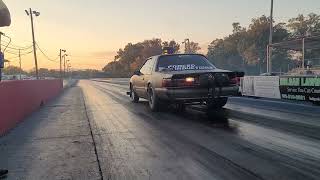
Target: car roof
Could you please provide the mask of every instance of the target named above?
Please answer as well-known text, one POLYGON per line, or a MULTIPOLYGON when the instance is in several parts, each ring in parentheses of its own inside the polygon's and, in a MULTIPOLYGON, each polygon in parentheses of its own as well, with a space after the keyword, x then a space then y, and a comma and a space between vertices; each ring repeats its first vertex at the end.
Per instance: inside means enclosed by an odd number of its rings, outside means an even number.
POLYGON ((186 54, 184 53, 181 53, 177 54, 165 54, 153 56, 152 56, 147 59, 155 57, 157 58, 160 57, 168 56, 172 56, 187 55, 197 55, 201 56, 206 57, 206 56, 202 54, 195 53, 191 54, 193 53, 186 54))

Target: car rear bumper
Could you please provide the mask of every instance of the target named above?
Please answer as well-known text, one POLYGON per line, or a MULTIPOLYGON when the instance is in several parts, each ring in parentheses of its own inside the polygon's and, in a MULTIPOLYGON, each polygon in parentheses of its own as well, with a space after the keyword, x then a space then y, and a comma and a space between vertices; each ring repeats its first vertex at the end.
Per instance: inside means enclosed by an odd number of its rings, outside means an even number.
POLYGON ((207 99, 212 99, 226 97, 234 96, 238 95, 239 90, 239 86, 231 86, 227 87, 224 87, 211 89, 205 88, 190 88, 176 89, 158 88, 157 87, 156 92, 159 98, 164 100, 175 101, 176 101, 199 102, 209 100, 207 99))

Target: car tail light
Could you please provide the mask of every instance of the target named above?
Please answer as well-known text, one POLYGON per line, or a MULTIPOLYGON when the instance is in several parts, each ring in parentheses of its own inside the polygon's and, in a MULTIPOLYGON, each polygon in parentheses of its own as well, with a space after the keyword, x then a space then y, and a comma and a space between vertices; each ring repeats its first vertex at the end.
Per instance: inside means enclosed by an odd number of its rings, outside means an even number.
POLYGON ((172 79, 170 78, 164 78, 162 81, 162 87, 172 87, 173 85, 172 79))
POLYGON ((233 84, 240 85, 240 77, 235 77, 230 79, 230 83, 233 84))
POLYGON ((164 78, 162 82, 162 87, 191 87, 199 85, 199 80, 197 78, 193 77, 186 77, 184 78, 164 78))

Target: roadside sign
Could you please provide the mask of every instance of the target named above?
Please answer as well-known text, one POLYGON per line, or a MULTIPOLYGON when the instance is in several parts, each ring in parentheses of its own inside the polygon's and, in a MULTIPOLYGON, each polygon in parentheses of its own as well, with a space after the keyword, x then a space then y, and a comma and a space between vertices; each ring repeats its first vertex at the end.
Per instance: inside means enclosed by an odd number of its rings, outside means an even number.
POLYGON ((307 101, 320 102, 320 77, 280 77, 280 88, 281 98, 283 99, 298 100, 307 101))

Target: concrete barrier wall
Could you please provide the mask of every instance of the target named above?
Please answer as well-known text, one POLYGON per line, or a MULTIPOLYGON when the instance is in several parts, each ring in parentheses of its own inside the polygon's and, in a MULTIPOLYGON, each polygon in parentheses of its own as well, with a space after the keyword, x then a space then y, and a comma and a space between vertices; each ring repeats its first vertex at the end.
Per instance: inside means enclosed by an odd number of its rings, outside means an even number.
POLYGON ((279 76, 256 76, 254 79, 255 96, 258 97, 272 98, 279 99, 281 98, 280 94, 279 85, 279 76))
POLYGON ((5 81, 0 83, 0 136, 7 132, 9 130, 13 128, 27 116, 40 107, 42 103, 45 103, 52 98, 58 95, 62 90, 63 86, 62 80, 28 80, 24 81, 5 81))
POLYGON ((240 89, 243 96, 251 96, 260 97, 271 98, 280 99, 279 81, 279 77, 277 76, 244 76, 241 81, 241 85, 240 89))

